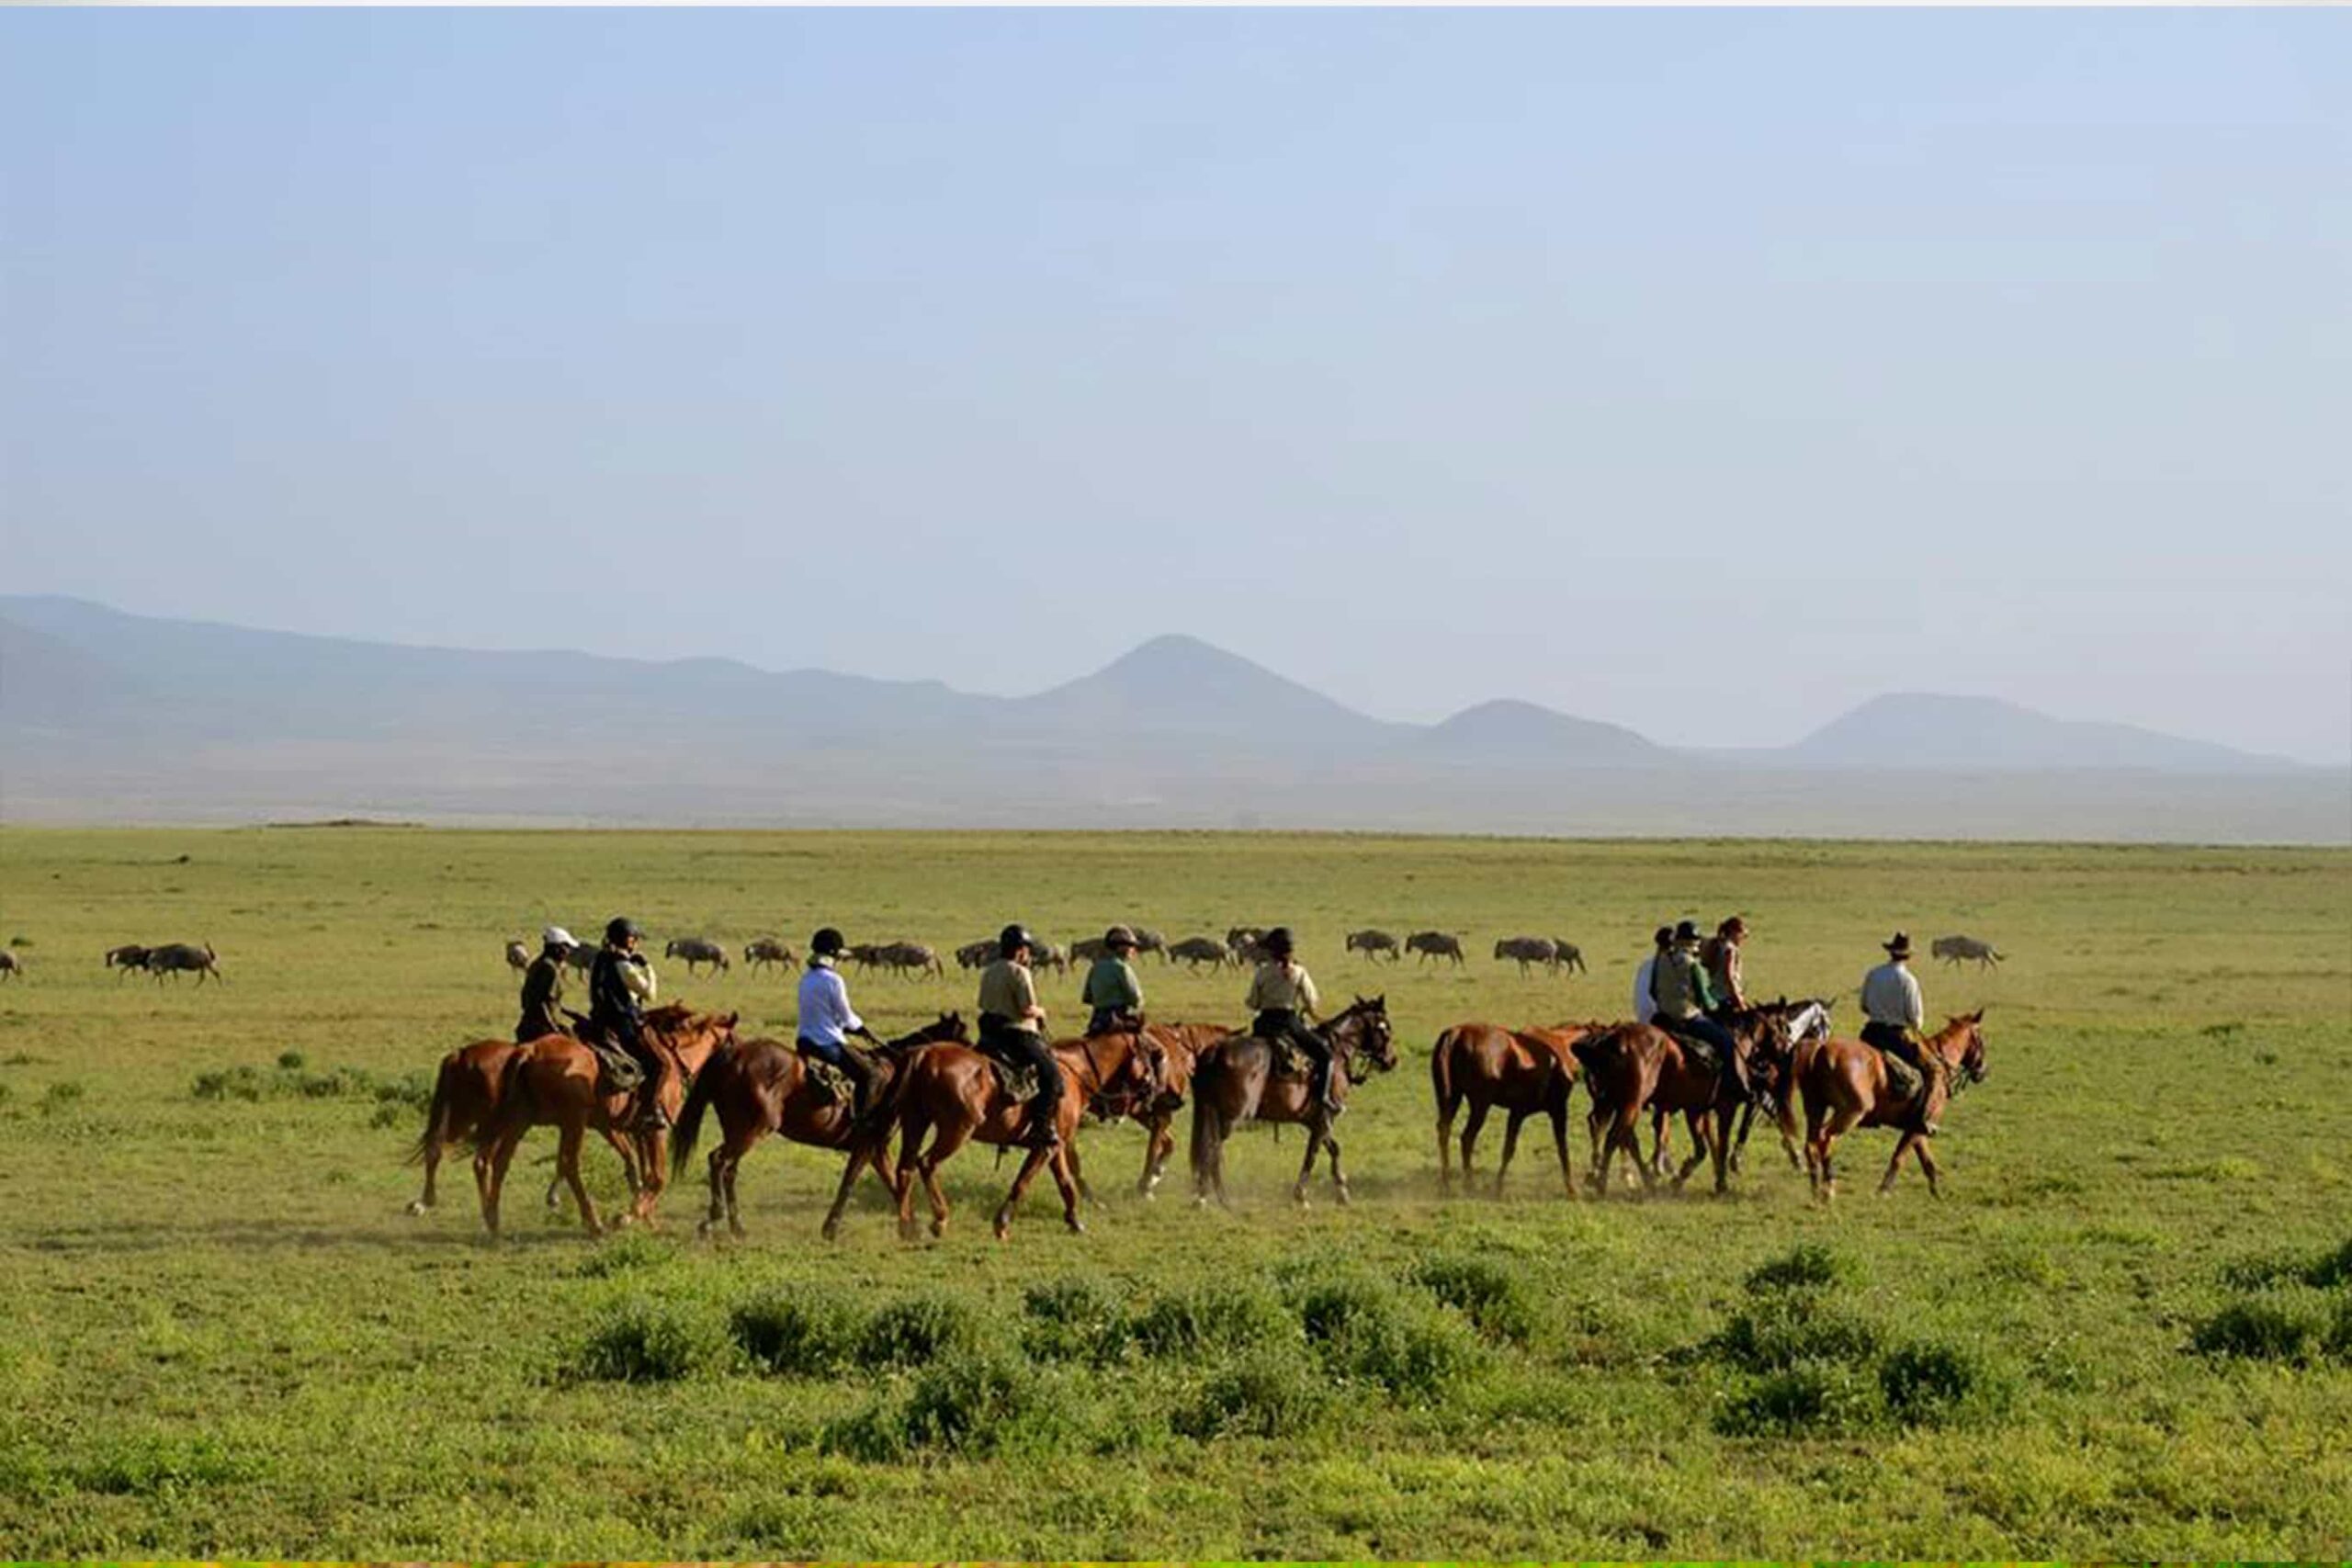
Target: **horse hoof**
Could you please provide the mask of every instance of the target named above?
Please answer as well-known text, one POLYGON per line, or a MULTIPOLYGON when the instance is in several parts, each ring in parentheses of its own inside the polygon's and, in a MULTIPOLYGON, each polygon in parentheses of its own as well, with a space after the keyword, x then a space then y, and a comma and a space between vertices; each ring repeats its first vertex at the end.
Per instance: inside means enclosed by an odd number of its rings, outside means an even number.
POLYGON ((429 1206, 420 1199, 412 1201, 406 1207, 406 1213, 412 1217, 420 1217, 428 1213, 429 1206))
POLYGON ((1351 1204, 1351 1194, 1348 1189, 1343 1185, 1337 1189, 1336 1195, 1336 1201, 1339 1205, 1344 1207, 1351 1204))
POLYGON ((1083 1222, 1072 1216, 1067 1222, 1068 1228, 1072 1234, 1080 1235, 1087 1234, 1087 1228, 1083 1222))

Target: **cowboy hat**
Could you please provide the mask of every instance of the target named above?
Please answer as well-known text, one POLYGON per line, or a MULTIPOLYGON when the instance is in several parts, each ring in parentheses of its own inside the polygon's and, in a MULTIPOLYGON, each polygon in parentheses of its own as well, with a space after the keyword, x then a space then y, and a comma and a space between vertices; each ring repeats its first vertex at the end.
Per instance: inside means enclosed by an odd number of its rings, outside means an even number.
POLYGON ((1891 956, 1898 959, 1909 956, 1911 952, 1910 940, 1906 932, 1897 931, 1890 940, 1882 944, 1891 956))

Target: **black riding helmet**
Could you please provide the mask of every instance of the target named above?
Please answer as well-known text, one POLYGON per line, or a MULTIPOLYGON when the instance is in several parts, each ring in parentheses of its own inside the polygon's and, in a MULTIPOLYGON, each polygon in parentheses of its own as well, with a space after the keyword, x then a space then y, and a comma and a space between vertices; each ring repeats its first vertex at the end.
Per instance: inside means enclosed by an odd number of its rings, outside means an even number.
POLYGON ((1261 940, 1260 945, 1269 953, 1279 958, 1288 958, 1294 953, 1294 941, 1292 933, 1288 927, 1279 926, 1266 932, 1261 940))
POLYGON ((816 931, 810 942, 811 954, 822 956, 838 956, 845 951, 847 945, 843 935, 838 929, 828 926, 816 931))
POLYGON ((608 944, 621 945, 633 937, 641 937, 641 931, 631 919, 626 917, 616 917, 609 921, 605 931, 605 940, 608 944))
POLYGON ((1114 951, 1121 950, 1134 951, 1139 946, 1133 931, 1124 925, 1114 925, 1106 931, 1103 941, 1104 947, 1114 951))
POLYGON ((1016 922, 1004 927, 999 937, 1000 957, 1010 959, 1019 949, 1035 948, 1035 942, 1030 932, 1022 925, 1016 922))

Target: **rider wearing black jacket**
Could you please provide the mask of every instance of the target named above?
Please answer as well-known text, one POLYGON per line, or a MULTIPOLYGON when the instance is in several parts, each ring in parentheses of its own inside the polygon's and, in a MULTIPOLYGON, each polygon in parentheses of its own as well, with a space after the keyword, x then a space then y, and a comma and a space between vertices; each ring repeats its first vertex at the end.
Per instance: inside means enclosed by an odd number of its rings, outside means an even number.
POLYGON ((661 1059, 643 1037, 641 993, 650 990, 650 964, 638 949, 642 934, 630 919, 618 916, 606 925, 604 943, 592 963, 589 978, 590 1020, 605 1040, 622 1048, 645 1073, 628 1124, 639 1130, 654 1131, 668 1125, 659 1102, 662 1071, 661 1059))

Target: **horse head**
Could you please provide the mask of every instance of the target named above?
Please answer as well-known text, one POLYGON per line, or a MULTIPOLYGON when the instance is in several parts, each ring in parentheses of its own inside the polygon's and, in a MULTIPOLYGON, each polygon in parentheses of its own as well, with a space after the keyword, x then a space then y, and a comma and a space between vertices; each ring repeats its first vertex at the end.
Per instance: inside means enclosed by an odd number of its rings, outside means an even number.
POLYGON ((1974 1012, 1954 1016, 1949 1020, 1946 1032, 1948 1036, 1958 1033, 1961 1046, 1956 1066, 1959 1078, 1971 1083, 1981 1083, 1986 1077, 1985 1044, 1982 1024, 1984 1010, 1981 1006, 1974 1012))
POLYGON ((951 1011, 940 1014, 934 1021, 921 1027, 904 1036, 886 1042, 882 1050, 894 1054, 910 1050, 932 1043, 949 1043, 963 1044, 970 1043, 968 1032, 959 1012, 951 1011))
POLYGON ((1349 1067, 1349 1077, 1355 1078, 1352 1064, 1359 1055, 1375 1071, 1394 1070, 1397 1063, 1391 1021, 1385 1010, 1384 995, 1367 998, 1358 996, 1325 1030, 1326 1038, 1332 1043, 1335 1055, 1349 1067))

